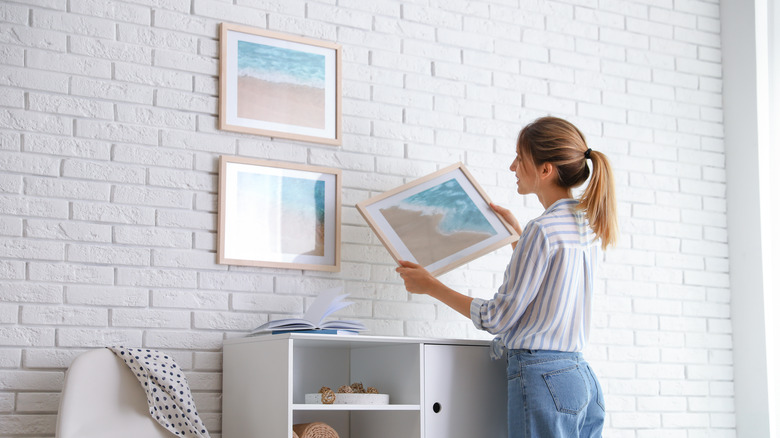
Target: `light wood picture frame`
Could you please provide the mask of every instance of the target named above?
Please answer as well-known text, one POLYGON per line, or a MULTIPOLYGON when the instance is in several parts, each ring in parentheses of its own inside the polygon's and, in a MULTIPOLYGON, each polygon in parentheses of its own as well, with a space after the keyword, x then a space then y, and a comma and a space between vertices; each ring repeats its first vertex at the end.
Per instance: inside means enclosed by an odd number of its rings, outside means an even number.
POLYGON ((341 170, 316 166, 286 163, 230 156, 221 156, 219 162, 219 188, 218 263, 223 264, 336 272, 340 271, 341 229, 341 170))
POLYGON ((388 192, 357 203, 357 209, 396 261, 405 260, 421 264, 436 277, 519 239, 519 235, 504 219, 495 213, 489 205, 490 201, 487 195, 462 163, 457 163, 388 192))
POLYGON ((339 44, 233 24, 220 23, 220 64, 219 129, 261 135, 339 146, 342 140, 341 125, 341 48, 339 44))

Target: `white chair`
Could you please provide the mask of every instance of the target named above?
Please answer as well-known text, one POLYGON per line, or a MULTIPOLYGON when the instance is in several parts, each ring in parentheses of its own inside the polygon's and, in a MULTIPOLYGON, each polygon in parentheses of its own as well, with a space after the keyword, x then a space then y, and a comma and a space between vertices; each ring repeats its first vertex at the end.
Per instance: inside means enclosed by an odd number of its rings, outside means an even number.
POLYGON ((145 393, 137 379, 129 368, 111 351, 104 347, 86 352, 75 358, 67 372, 61 398, 56 429, 56 438, 103 438, 109 436, 113 438, 169 438, 175 435, 154 420, 149 413, 145 393))

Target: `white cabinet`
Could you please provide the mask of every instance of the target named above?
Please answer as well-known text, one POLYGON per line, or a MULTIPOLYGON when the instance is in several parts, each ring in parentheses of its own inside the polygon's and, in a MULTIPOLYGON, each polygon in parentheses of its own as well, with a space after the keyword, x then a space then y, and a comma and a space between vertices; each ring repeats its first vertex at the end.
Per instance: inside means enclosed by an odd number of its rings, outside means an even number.
POLYGON ((493 438, 506 437, 506 394, 505 361, 490 361, 487 341, 441 340, 383 337, 301 334, 287 334, 230 339, 223 346, 223 411, 222 437, 227 438, 278 438, 291 436, 292 424, 322 421, 332 426, 342 438, 472 438, 486 436, 493 438), (390 405, 313 405, 304 403, 305 393, 316 393, 323 385, 334 389, 354 382, 374 387, 390 396, 390 405))
POLYGON ((439 345, 425 344, 424 349, 424 381, 425 437, 465 438, 486 437, 507 437, 506 404, 507 398, 505 360, 495 361, 490 360, 488 346, 439 345))

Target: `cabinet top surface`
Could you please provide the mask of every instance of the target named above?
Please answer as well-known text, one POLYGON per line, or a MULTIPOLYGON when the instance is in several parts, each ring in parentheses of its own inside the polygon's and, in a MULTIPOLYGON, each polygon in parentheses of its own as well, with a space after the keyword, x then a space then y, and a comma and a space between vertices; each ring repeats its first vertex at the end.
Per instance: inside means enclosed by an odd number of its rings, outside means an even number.
POLYGON ((307 345, 323 344, 334 345, 346 345, 358 347, 375 345, 428 344, 451 345, 465 345, 486 346, 490 344, 490 340, 470 339, 443 339, 385 336, 352 335, 311 334, 301 333, 285 333, 287 334, 263 335, 238 337, 224 340, 223 345, 233 345, 249 343, 257 343, 283 340, 302 341, 307 345))

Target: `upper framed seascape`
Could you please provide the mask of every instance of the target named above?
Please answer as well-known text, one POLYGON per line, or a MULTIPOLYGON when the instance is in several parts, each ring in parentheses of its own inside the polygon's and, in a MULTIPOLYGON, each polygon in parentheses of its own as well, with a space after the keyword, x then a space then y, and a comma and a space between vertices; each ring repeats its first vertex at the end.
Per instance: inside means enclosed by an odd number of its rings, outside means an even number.
POLYGON ((341 185, 341 171, 337 169, 227 156, 220 156, 219 189, 218 263, 223 264, 326 271, 335 272, 340 271, 341 185))
POLYGON ((219 129, 334 145, 341 145, 341 46, 333 43, 258 29, 246 26, 220 23, 220 68, 219 129))
POLYGON ((403 260, 411 261, 423 265, 433 276, 438 276, 518 239, 518 233, 489 207, 490 200, 462 163, 457 163, 439 171, 357 204, 358 210, 396 261, 403 260))

